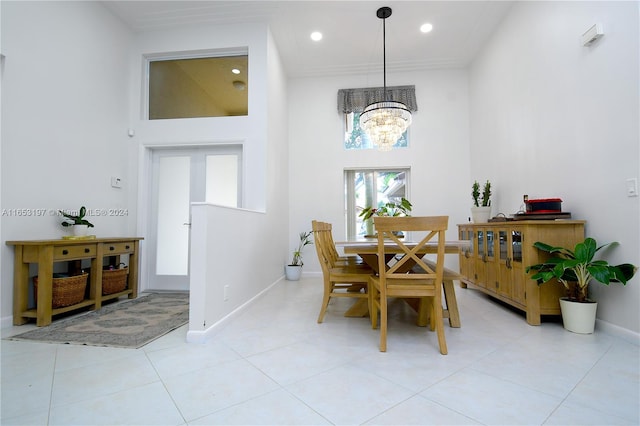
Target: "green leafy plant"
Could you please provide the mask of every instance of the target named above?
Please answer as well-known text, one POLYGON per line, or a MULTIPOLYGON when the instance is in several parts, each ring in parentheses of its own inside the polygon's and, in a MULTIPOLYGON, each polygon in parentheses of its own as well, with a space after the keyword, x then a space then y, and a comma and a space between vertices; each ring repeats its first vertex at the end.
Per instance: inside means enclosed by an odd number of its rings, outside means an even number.
POLYGON ((95 227, 92 223, 83 218, 86 216, 86 209, 83 205, 79 210, 77 216, 71 212, 65 212, 59 209, 59 211, 65 218, 61 223, 63 227, 68 227, 76 225, 85 225, 88 227, 95 227))
POLYGON ((304 247, 314 243, 311 239, 312 231, 302 232, 298 235, 300 240, 297 249, 293 253, 293 257, 292 261, 289 266, 303 266, 302 256, 302 252, 304 247))
POLYGON ((612 282, 619 282, 625 285, 635 274, 637 267, 628 263, 613 266, 604 260, 594 260, 595 254, 604 247, 619 244, 615 241, 598 247, 594 238, 587 238, 582 242, 576 244, 573 250, 561 247, 556 247, 540 242, 536 242, 533 247, 553 255, 540 264, 532 265, 526 268, 527 273, 534 272, 531 278, 537 281, 539 285, 547 282, 555 278, 566 288, 568 300, 583 302, 588 301, 588 285, 592 279, 606 285, 612 282))
POLYGON ((472 198, 474 202, 474 206, 479 207, 487 207, 491 205, 491 201, 490 198, 492 194, 491 189, 491 184, 488 179, 483 186, 482 197, 480 201, 480 184, 475 180, 472 186, 472 198))
POLYGON ((370 206, 363 209, 359 216, 366 220, 370 218, 375 215, 378 216, 390 216, 394 217, 401 216, 409 216, 412 209, 412 204, 406 199, 402 196, 400 203, 388 202, 377 208, 374 208, 370 206))

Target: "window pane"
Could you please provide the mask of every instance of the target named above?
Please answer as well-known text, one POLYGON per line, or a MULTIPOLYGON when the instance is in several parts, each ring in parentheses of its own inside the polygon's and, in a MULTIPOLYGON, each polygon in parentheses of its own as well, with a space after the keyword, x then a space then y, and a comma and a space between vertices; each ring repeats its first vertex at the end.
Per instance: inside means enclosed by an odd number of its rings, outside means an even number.
POLYGON ((230 116, 248 116, 248 56, 234 56, 150 61, 149 66, 149 120, 162 119, 230 116), (235 75, 234 69, 240 72, 235 75))
POLYGON ((408 170, 404 169, 390 170, 346 170, 345 175, 345 194, 347 217, 347 227, 348 239, 368 235, 365 224, 359 215, 365 207, 374 206, 379 207, 389 202, 399 203, 403 197, 408 198, 407 192, 408 180, 408 170))
MULTIPOLYGON (((345 138, 344 143, 345 149, 377 149, 373 144, 367 135, 360 127, 360 112, 346 115, 348 121, 352 116, 352 121, 348 127, 352 129, 350 133, 347 128, 345 131, 345 138)), ((393 148, 406 148, 408 145, 408 131, 405 131, 399 140, 393 146, 393 148)))
POLYGON ((156 275, 186 275, 188 271, 189 229, 185 224, 189 222, 190 190, 190 157, 186 156, 167 157, 159 158, 158 207, 156 270, 156 275))
POLYGON ((206 160, 206 202, 232 207, 238 207, 238 156, 234 155, 207 155, 206 160))

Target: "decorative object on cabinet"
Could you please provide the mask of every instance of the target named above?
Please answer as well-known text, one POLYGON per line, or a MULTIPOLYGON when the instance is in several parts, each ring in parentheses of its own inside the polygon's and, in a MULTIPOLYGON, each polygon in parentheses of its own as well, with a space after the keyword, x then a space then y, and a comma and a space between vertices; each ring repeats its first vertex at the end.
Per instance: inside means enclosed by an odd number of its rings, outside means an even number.
POLYGON ((561 315, 559 300, 564 294, 564 287, 558 283, 550 283, 545 286, 538 286, 535 280, 531 279, 525 270, 525 266, 544 262, 544 254, 532 246, 535 241, 544 240, 556 245, 573 245, 584 240, 584 229, 585 221, 573 220, 554 221, 546 220, 518 221, 494 222, 483 224, 464 224, 458 225, 460 240, 467 240, 472 243, 460 251, 460 272, 463 277, 460 284, 463 288, 471 285, 479 290, 516 308, 526 312, 526 321, 531 325, 540 325, 542 315, 561 315))
POLYGON ((302 272, 303 261, 302 260, 302 252, 305 246, 313 244, 311 237, 312 231, 305 232, 301 232, 299 235, 299 243, 297 249, 293 253, 293 257, 291 263, 285 266, 285 275, 287 280, 291 281, 295 281, 299 280, 302 272))
POLYGON ((85 218, 86 214, 86 207, 82 205, 77 214, 72 214, 75 212, 66 212, 60 209, 59 211, 65 218, 61 223, 62 226, 67 227, 72 227, 73 235, 79 237, 86 236, 88 232, 88 228, 94 227, 94 225, 85 218))
POLYGON ((532 265, 526 267, 526 273, 534 272, 530 279, 536 280, 539 285, 555 280, 561 283, 566 291, 566 297, 561 298, 560 302, 564 325, 567 330, 578 333, 589 334, 594 332, 597 303, 589 298, 589 284, 594 280, 608 286, 610 282, 618 282, 624 285, 632 278, 637 270, 637 266, 628 263, 612 266, 605 260, 596 260, 595 256, 598 251, 610 245, 618 245, 617 241, 599 246, 594 238, 587 238, 582 242, 577 243, 573 249, 554 246, 541 242, 534 243, 534 247, 541 251, 553 255, 540 263, 532 265))
POLYGON ((388 7, 380 7, 375 15, 383 21, 383 77, 384 97, 382 101, 378 101, 366 106, 360 117, 360 126, 366 133, 374 144, 381 151, 389 151, 407 129, 411 123, 412 117, 411 113, 405 104, 398 101, 394 101, 387 97, 386 80, 386 18, 390 17, 392 13, 392 9, 388 7))
POLYGON ((472 186, 472 197, 474 204, 471 208, 472 220, 475 223, 487 223, 491 215, 491 202, 490 198, 492 194, 491 189, 491 184, 488 179, 483 186, 482 199, 480 199, 480 184, 475 180, 472 186))

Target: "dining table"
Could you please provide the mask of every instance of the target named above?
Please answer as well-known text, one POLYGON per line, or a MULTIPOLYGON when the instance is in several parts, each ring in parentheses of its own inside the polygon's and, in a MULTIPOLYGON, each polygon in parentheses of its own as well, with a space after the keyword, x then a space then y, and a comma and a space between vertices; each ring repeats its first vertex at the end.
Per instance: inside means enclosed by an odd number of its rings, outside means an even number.
MULTIPOLYGON (((345 255, 357 255, 377 273, 379 269, 378 256, 378 240, 374 238, 359 239, 335 242, 336 246, 341 247, 345 255)), ((459 328, 461 325, 455 293, 454 281, 463 278, 458 272, 445 268, 443 279, 443 285, 445 305, 443 309, 444 315, 449 321, 449 325, 454 328, 459 328)), ((365 299, 360 299, 348 310, 345 316, 356 317, 362 317, 368 315, 368 305, 365 299)), ((461 249, 466 248, 470 244, 470 240, 454 240, 445 242, 445 254, 452 254, 459 255, 461 249)), ((402 254, 402 249, 394 242, 390 240, 385 242, 387 246, 384 252, 389 253, 385 263, 389 263, 396 254, 402 254)), ((418 326, 427 326, 426 317, 421 312, 421 307, 415 303, 409 302, 411 306, 419 312, 418 326)), ((437 253, 437 243, 428 244, 418 253, 422 255, 437 253)), ((410 247, 416 244, 410 241, 403 241, 404 244, 410 247)))

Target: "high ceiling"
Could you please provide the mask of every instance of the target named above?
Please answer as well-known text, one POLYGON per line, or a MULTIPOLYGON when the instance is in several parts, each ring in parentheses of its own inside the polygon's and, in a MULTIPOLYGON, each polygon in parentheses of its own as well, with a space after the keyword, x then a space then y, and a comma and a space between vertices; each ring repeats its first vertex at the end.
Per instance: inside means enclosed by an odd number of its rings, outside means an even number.
POLYGON ((105 5, 124 21, 133 30, 137 32, 202 25, 230 25, 244 23, 268 22, 288 75, 292 77, 382 72, 382 20, 376 17, 377 8, 388 5, 394 12, 386 21, 387 71, 466 67, 479 51, 512 5, 510 1, 235 1, 103 1, 105 5), (433 24, 433 31, 426 34, 419 32, 419 26, 427 22, 433 24), (321 31, 324 36, 320 43, 310 40, 311 31, 321 31))

